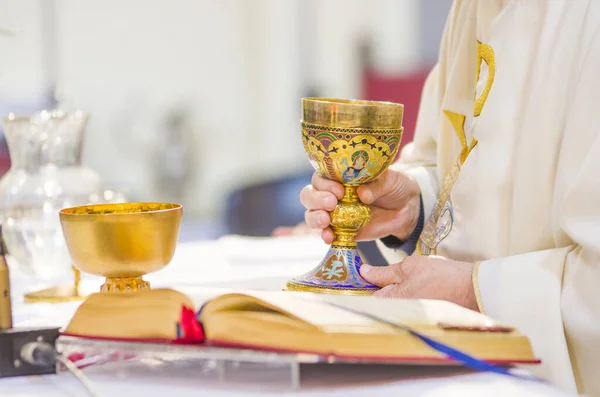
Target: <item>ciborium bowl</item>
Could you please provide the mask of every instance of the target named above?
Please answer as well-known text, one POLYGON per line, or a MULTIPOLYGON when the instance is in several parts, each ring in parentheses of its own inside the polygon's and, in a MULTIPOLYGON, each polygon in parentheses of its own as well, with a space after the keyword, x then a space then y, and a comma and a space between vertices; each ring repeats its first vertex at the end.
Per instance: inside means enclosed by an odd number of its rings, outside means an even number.
POLYGON ((120 203, 114 204, 88 205, 62 209, 59 213, 60 221, 67 247, 74 264, 81 271, 107 278, 101 288, 102 292, 125 292, 141 290, 150 287, 149 283, 142 278, 143 275, 160 270, 171 261, 177 245, 183 209, 181 205, 169 203, 120 203))
POLYGON ((287 281, 285 290, 349 294, 371 294, 379 288, 369 283, 362 278, 359 271, 362 261, 355 238, 360 228, 367 224, 371 218, 370 208, 359 200, 356 189, 361 185, 373 181, 385 171, 394 160, 398 151, 403 131, 402 124, 404 105, 395 103, 358 100, 323 98, 303 98, 301 128, 303 145, 310 162, 314 168, 322 177, 342 183, 346 192, 331 215, 331 227, 335 235, 334 240, 324 258, 315 268, 305 274, 287 281))

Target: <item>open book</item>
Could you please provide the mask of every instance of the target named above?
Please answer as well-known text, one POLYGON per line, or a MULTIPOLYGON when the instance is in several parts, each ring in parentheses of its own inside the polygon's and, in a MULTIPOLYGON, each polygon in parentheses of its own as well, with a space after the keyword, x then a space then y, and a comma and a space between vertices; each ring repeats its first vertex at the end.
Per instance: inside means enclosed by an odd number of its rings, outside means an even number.
POLYGON ((451 361, 408 332, 389 325, 388 321, 407 327, 440 342, 489 362, 502 363, 537 363, 528 339, 517 330, 496 322, 484 315, 448 302, 431 300, 396 300, 365 296, 326 295, 301 292, 258 291, 218 292, 208 290, 207 294, 193 298, 188 294, 169 289, 155 289, 125 294, 103 293, 93 294, 81 305, 63 333, 67 335, 91 338, 179 343, 246 348, 272 351, 313 353, 332 358, 376 360, 404 363, 445 363, 451 361), (383 321, 378 321, 355 312, 372 314, 383 321))

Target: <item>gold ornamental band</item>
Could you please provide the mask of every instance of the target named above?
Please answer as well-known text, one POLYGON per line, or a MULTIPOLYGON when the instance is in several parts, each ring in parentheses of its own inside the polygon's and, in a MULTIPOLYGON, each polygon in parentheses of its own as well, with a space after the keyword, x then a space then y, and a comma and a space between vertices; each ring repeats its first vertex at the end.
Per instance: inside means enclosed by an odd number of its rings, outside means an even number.
POLYGON ((400 135, 403 131, 403 127, 396 129, 375 129, 353 128, 343 128, 327 126, 322 126, 301 121, 301 126, 303 130, 309 130, 323 132, 339 133, 350 134, 348 133, 357 134, 367 134, 390 135, 400 135))
POLYGON ((162 214, 170 212, 182 211, 182 205, 172 203, 150 202, 129 202, 127 203, 99 204, 86 205, 66 208, 59 210, 61 219, 89 221, 92 216, 100 218, 108 219, 107 216, 118 215, 122 218, 126 216, 136 217, 131 220, 139 220, 139 213, 152 214, 153 217, 158 216, 155 214, 162 214))
POLYGON ((338 295, 371 295, 378 290, 377 289, 355 288, 347 289, 327 287, 328 286, 321 286, 311 285, 296 283, 292 281, 288 281, 284 290, 287 291, 312 292, 317 293, 335 294, 338 295))
POLYGON ((400 129, 402 126, 404 106, 400 104, 389 102, 327 98, 303 98, 302 103, 303 121, 309 124, 313 124, 323 127, 328 127, 357 129, 372 129, 376 130, 385 129, 400 129))

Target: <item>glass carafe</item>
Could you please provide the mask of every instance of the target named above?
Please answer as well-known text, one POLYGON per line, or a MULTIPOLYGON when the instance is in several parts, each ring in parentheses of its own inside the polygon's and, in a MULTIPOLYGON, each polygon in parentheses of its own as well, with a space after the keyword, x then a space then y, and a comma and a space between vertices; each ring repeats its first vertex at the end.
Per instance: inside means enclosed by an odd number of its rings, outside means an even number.
POLYGON ((84 132, 89 115, 81 111, 67 112, 56 110, 40 112, 30 117, 17 117, 11 114, 4 120, 3 127, 9 150, 12 168, 0 179, 0 220, 9 255, 14 259, 19 271, 43 280, 63 278, 72 271, 71 261, 63 237, 58 215, 59 209, 71 206, 87 204, 93 196, 101 192, 101 179, 95 171, 83 165, 81 157, 84 132))

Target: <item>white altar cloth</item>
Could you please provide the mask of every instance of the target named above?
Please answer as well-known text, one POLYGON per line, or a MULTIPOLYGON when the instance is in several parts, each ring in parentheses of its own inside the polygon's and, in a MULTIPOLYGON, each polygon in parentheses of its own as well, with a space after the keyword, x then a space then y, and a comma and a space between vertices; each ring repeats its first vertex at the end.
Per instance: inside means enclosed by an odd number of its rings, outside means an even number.
MULTIPOLYGON (((234 288, 280 289, 288 277, 311 269, 326 251, 326 246, 315 237, 296 237, 253 241, 250 245, 248 239, 229 236, 223 240, 179 244, 174 260, 165 269, 145 277, 155 287, 163 286, 180 288, 202 286, 234 288)), ((426 397, 479 396, 569 396, 574 395, 545 384, 519 380, 498 375, 485 373, 473 373, 458 369, 439 368, 395 367, 373 371, 345 367, 321 373, 317 371, 307 374, 301 390, 290 394, 302 394, 309 393, 313 396, 422 396, 426 397)), ((276 394, 268 390, 260 391, 247 391, 232 389, 199 388, 198 384, 188 385, 183 382, 156 383, 149 379, 120 379, 116 373, 113 378, 92 379, 97 390, 104 396, 137 396, 170 395, 179 397, 192 396, 246 396, 276 394)), ((78 302, 58 304, 23 304, 23 293, 42 287, 44 283, 35 283, 19 274, 12 274, 14 326, 62 326, 67 323, 79 304, 78 302)), ((86 392, 75 378, 67 374, 44 376, 0 379, 0 396, 28 397, 32 396, 55 397, 87 396, 86 392)), ((87 281, 100 283, 102 279, 86 276, 87 281)), ((51 280, 45 284, 52 285, 60 280, 51 280)))

